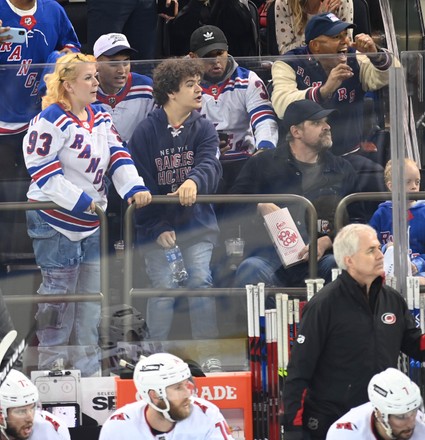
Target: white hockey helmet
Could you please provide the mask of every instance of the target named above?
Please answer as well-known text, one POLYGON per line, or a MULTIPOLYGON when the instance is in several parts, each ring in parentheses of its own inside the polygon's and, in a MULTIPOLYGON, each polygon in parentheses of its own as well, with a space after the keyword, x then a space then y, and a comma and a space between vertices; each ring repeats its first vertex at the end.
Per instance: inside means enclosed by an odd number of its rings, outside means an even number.
POLYGON ((133 378, 136 388, 142 399, 158 411, 162 412, 167 419, 172 420, 168 413, 170 406, 167 398, 166 389, 169 386, 180 382, 190 378, 191 374, 188 364, 179 358, 169 353, 157 353, 141 359, 136 365, 133 378), (166 403, 166 409, 158 408, 152 401, 149 395, 149 390, 154 390, 160 399, 166 403))
POLYGON ((8 374, 0 389, 0 414, 2 414, 5 420, 7 417, 7 409, 12 408, 25 406, 33 403, 37 403, 39 399, 39 394, 35 385, 22 373, 16 370, 12 369, 8 374))
POLYGON ((368 386, 368 393, 369 399, 375 409, 379 411, 381 417, 376 418, 383 426, 389 437, 393 439, 392 429, 389 423, 389 415, 404 415, 421 407, 423 403, 419 387, 407 376, 398 370, 393 368, 388 369, 372 377, 368 386))

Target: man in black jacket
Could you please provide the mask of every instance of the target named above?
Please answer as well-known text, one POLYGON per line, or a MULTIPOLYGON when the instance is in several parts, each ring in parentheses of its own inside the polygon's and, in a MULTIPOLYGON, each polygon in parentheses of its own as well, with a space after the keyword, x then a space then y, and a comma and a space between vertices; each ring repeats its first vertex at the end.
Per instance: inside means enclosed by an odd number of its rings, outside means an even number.
MULTIPOLYGON (((235 194, 295 194, 305 197, 313 203, 318 215, 318 275, 328 283, 331 278, 331 269, 336 266, 331 252, 332 246, 334 213, 338 203, 345 196, 357 191, 355 171, 346 159, 333 155, 329 150, 332 145, 331 130, 326 118, 335 111, 323 108, 318 104, 310 100, 299 100, 290 104, 285 113, 283 121, 283 128, 286 132, 286 137, 280 137, 278 148, 251 157, 242 169, 230 193, 235 194)), ((309 248, 307 244, 301 251, 300 256, 303 261, 295 266, 284 268, 275 249, 264 228, 262 216, 282 208, 273 203, 259 203, 256 211, 261 215, 254 215, 254 225, 249 224, 249 217, 240 215, 240 207, 236 218, 241 224, 245 239, 249 241, 246 253, 249 257, 240 264, 236 273, 235 285, 243 287, 247 284, 255 284, 261 281, 270 286, 282 286, 301 287, 305 286, 304 280, 308 277, 308 266, 309 248)), ((309 243, 309 238, 305 230, 306 216, 304 208, 297 203, 286 204, 305 242, 309 243)), ((252 213, 254 206, 245 208, 252 213)))
POLYGON ((383 284, 383 257, 375 229, 363 224, 349 224, 338 233, 333 244, 334 257, 342 273, 337 279, 320 290, 308 303, 304 309, 299 332, 291 353, 283 395, 285 440, 324 440, 331 424, 350 409, 368 401, 367 387, 372 376, 390 367, 396 368, 400 351, 418 360, 424 360, 425 338, 418 329, 404 299, 397 291, 383 284))

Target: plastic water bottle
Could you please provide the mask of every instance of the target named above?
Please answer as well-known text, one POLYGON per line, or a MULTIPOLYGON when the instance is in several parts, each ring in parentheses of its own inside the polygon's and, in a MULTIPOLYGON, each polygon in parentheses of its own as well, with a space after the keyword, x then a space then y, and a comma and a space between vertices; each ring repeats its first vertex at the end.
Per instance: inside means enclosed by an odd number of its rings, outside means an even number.
POLYGON ((180 283, 184 281, 188 278, 188 274, 185 267, 180 247, 176 245, 173 247, 165 249, 165 255, 169 264, 171 270, 172 276, 174 282, 180 283))

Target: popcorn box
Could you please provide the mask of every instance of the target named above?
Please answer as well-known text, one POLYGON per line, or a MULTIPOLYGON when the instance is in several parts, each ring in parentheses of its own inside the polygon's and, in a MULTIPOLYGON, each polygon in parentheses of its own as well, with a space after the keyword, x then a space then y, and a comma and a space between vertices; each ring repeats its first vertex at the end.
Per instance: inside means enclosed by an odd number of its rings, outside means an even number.
POLYGON ((298 256, 299 253, 305 245, 305 243, 287 207, 282 209, 275 211, 264 216, 264 223, 284 267, 289 267, 299 263, 302 261, 298 256))

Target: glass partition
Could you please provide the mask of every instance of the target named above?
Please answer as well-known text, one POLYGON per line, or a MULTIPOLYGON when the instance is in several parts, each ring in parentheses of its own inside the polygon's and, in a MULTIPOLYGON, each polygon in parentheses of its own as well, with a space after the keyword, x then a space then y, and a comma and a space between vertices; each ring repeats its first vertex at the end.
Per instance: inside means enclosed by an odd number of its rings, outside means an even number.
MULTIPOLYGON (((103 375, 121 372, 117 361, 121 357, 132 363, 137 362, 138 356, 163 349, 203 365, 206 372, 220 368, 214 359, 219 359, 223 371, 248 370, 246 284, 265 282, 266 307, 275 308, 275 293, 286 293, 303 302, 307 297, 306 280, 325 278, 329 281, 335 264, 328 246, 317 246, 318 239, 335 236, 335 213, 339 202, 350 193, 385 191, 383 168, 391 155, 390 128, 396 126, 403 131, 403 120, 393 118, 387 77, 376 82, 370 91, 364 92, 360 86, 340 87, 331 100, 316 99, 327 109, 337 108, 339 112, 326 114, 334 143, 323 147, 330 156, 318 170, 296 161, 289 149, 291 138, 281 119, 277 122, 279 152, 261 151, 238 161, 221 157, 215 173, 225 172, 231 183, 222 192, 223 181, 213 174, 213 190, 200 192, 199 202, 192 207, 180 207, 175 197, 154 193, 155 216, 138 224, 145 208, 127 213, 128 206, 110 184, 106 222, 100 226, 107 237, 106 263, 101 266, 102 276, 108 279, 102 283, 102 323, 99 333, 99 366, 103 375), (188 225, 201 207, 198 229, 182 228, 175 239, 181 249, 189 280, 174 283, 171 287, 154 287, 152 278, 147 271, 146 256, 154 250, 157 256, 163 251, 154 239, 148 246, 142 246, 138 238, 145 225, 149 226, 170 211, 169 224, 176 222, 175 211, 188 225), (212 251, 203 267, 212 270, 207 284, 191 284, 191 280, 206 276, 191 268, 199 266, 199 257, 188 252, 189 247, 205 242, 212 251), (159 304, 168 310, 165 322, 149 322, 148 301, 153 298, 170 298, 159 304), (166 329, 167 335, 160 340, 151 338, 150 330, 158 324, 166 329), (210 316, 202 314, 203 298, 209 304, 210 316), (317 263, 316 256, 325 252, 328 258, 317 263), (296 265, 299 253, 304 256, 304 261, 296 265), (301 174, 310 177, 301 182, 301 174), (244 173, 238 182, 237 173, 244 173), (203 331, 210 324, 212 331, 203 331)), ((281 62, 282 73, 289 66, 298 76, 298 87, 304 90, 296 99, 307 97, 313 100, 324 79, 311 77, 302 69, 319 68, 336 61, 322 55, 313 61, 309 55, 296 58, 272 57, 236 59, 242 69, 237 79, 230 79, 225 89, 208 90, 212 105, 221 105, 217 98, 238 88, 246 90, 246 94, 234 93, 228 102, 240 100, 241 114, 218 111, 214 123, 223 141, 230 143, 234 134, 227 123, 234 117, 237 132, 244 131, 244 140, 234 150, 239 153, 250 149, 255 153, 257 127, 264 116, 246 97, 259 89, 263 100, 271 93, 282 96, 272 100, 280 119, 293 93, 275 73, 276 62, 281 62)), ((38 368, 37 309, 41 276, 35 260, 24 210, 1 210, 0 245, 1 270, 0 287, 20 338, 25 337, 29 345, 24 356, 24 367, 27 373, 38 368), (23 294, 28 301, 20 301, 23 294)), ((39 82, 43 71, 51 71, 53 66, 28 66, 13 69, 2 65, 0 76, 7 76, 8 82, 0 81, 2 96, 8 96, 13 107, 22 87, 31 88, 34 106, 30 118, 40 109, 39 82)), ((30 178, 28 174, 16 176, 10 168, 8 175, 0 174, 0 209, 5 203, 26 202, 30 178)), ((133 75, 132 80, 118 87, 116 97, 105 93, 104 101, 114 120, 121 103, 147 93, 149 80, 143 87, 133 75)), ((187 163, 180 152, 169 152, 164 145, 161 165, 164 179, 174 179, 177 172, 186 176, 197 163, 187 163)), ((403 66, 408 73, 407 91, 410 98, 420 91, 422 66, 421 53, 402 56, 403 66)), ((342 222, 369 222, 380 201, 359 200, 344 209, 342 222)), ((161 61, 131 62, 131 72, 152 77, 152 71, 161 61)), ((422 158, 421 121, 421 101, 412 100, 412 106, 418 128, 419 152, 422 158)), ((170 265, 161 253, 158 281, 168 276, 170 265)), ((140 149, 139 157, 143 159, 143 143, 135 145, 130 136, 126 139, 128 147, 140 149)), ((140 114, 130 109, 124 115, 124 121, 140 118, 140 114)), ((352 55, 340 55, 350 65, 355 62, 352 55)), ((214 136, 214 155, 218 155, 219 138, 214 136)), ((112 72, 121 63, 106 63, 112 72)), ((322 285, 319 280, 313 284, 316 290, 322 285)), ((118 85, 125 75, 118 72, 118 85)), ((64 368, 76 367, 72 363, 65 363, 64 368)), ((184 144, 183 151, 194 147, 184 144)), ((364 64, 370 59, 362 54, 364 64)), ((389 57, 388 64, 396 62, 389 57)))

